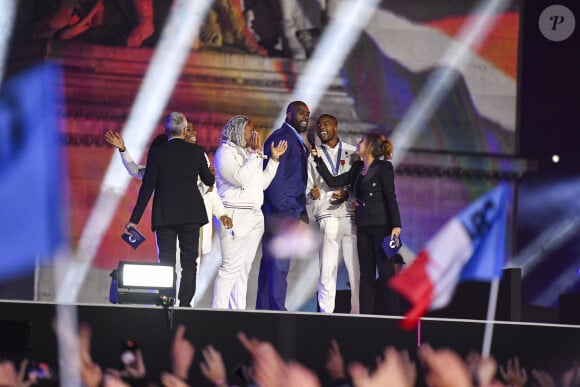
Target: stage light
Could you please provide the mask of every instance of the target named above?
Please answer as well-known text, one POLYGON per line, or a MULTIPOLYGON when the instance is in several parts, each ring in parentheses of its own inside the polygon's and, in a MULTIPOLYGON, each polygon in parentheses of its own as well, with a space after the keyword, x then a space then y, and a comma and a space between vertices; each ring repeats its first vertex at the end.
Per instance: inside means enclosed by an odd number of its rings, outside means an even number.
POLYGON ((552 154, 552 162, 554 163, 558 163, 560 160, 560 156, 558 154, 554 154, 553 156, 552 154))
POLYGON ((120 262, 118 268, 118 286, 126 288, 170 289, 173 288, 175 282, 173 265, 167 265, 152 263, 126 262, 120 262))
POLYGON ((175 281, 174 266, 165 264, 137 262, 129 262, 121 261, 118 266, 117 272, 113 277, 112 289, 117 291, 116 297, 111 297, 111 302, 115 302, 121 304, 150 304, 166 306, 172 306, 175 301, 174 293, 175 285, 175 281))

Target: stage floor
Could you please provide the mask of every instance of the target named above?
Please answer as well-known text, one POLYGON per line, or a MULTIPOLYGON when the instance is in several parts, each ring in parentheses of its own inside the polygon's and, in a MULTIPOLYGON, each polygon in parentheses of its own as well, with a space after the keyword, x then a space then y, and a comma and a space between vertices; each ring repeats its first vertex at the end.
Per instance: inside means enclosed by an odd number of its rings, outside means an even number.
MULTIPOLYGON (((407 349, 414 359, 418 344, 428 341, 434 348, 449 347, 464 356, 470 350, 481 351, 485 322, 476 320, 426 318, 421 321, 420 329, 409 331, 401 330, 398 325, 400 317, 380 316, 357 316, 341 314, 299 313, 260 311, 236 311, 205 309, 166 308, 155 306, 84 304, 68 305, 76 308, 79 321, 87 322, 92 328, 92 357, 104 368, 118 368, 122 343, 127 339, 134 340, 142 349, 148 371, 152 376, 169 369, 169 351, 174 329, 179 323, 186 326, 186 336, 193 344, 199 354, 202 348, 210 344, 222 353, 229 375, 230 384, 237 383, 233 368, 242 363, 250 363, 249 355, 237 339, 237 332, 245 332, 248 336, 270 341, 285 358, 297 360, 316 372, 323 383, 330 381, 324 367, 330 340, 337 340, 347 363, 356 360, 371 365, 386 346, 394 346, 399 349, 407 349)), ((518 355, 521 364, 529 370, 533 368, 559 370, 580 357, 580 326, 503 322, 496 322, 494 327, 491 351, 501 365, 511 358, 518 355)), ((3 340, 3 352, 9 351, 54 365, 58 364, 56 339, 51 327, 57 304, 51 303, 0 301, 0 318, 3 340)), ((195 385, 206 385, 199 369, 199 355, 191 368, 191 379, 195 385)))

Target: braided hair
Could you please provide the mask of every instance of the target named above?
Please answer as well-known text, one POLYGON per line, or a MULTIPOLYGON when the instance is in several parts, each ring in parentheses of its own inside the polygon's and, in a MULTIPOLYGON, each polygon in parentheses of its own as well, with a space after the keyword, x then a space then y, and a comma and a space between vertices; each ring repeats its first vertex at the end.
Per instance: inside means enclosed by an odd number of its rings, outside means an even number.
POLYGON ((250 121, 248 117, 243 115, 239 115, 230 119, 223 128, 221 134, 221 143, 228 143, 236 145, 245 148, 247 144, 244 138, 244 132, 246 127, 250 121))

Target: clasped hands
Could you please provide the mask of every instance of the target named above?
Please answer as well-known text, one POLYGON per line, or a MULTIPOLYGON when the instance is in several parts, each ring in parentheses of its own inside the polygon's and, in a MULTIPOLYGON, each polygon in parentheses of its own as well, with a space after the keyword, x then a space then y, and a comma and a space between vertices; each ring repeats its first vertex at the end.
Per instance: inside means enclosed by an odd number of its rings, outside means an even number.
MULTIPOLYGON (((275 161, 278 161, 280 157, 286 152, 288 145, 287 140, 281 140, 276 145, 272 142, 270 146, 270 151, 271 155, 270 158, 275 161)), ((257 131, 253 131, 250 136, 250 140, 249 145, 253 152, 260 152, 262 148, 261 138, 257 131)))
MULTIPOLYGON (((346 190, 342 188, 333 191, 332 196, 332 200, 340 200, 347 196, 348 194, 347 190, 346 190)), ((310 192, 310 196, 311 196, 313 200, 318 200, 321 196, 319 187, 315 185, 311 190, 310 192)))

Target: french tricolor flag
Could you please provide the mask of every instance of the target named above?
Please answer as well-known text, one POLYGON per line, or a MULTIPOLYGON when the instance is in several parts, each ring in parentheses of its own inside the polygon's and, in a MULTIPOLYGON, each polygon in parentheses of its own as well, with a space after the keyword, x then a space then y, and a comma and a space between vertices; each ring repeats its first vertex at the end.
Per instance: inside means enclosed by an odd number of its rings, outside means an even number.
POLYGON ((488 281, 501 277, 503 266, 505 249, 508 187, 501 185, 476 201, 458 215, 446 223, 426 244, 424 248, 408 268, 390 280, 389 285, 410 301, 412 308, 407 314, 401 324, 406 329, 413 329, 419 320, 427 311, 444 307, 449 303, 459 282, 469 280, 488 281))

